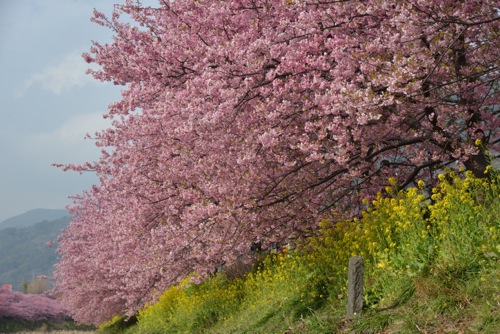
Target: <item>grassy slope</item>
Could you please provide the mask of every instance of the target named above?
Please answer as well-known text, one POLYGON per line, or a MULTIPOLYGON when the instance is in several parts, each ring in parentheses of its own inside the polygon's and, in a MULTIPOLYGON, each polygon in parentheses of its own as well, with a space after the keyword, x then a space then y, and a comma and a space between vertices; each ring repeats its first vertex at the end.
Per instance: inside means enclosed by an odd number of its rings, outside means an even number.
MULTIPOLYGON (((221 275, 198 285, 190 284, 188 280, 164 293, 159 302, 142 311, 138 317, 138 323, 127 329, 128 333, 302 333, 497 333, 500 326, 500 271, 499 264, 500 196, 498 176, 491 185, 468 177, 464 180, 452 174, 450 183, 448 177, 440 176, 440 184, 432 192, 432 205, 417 188, 394 193, 388 198, 380 197, 370 204, 362 219, 333 224, 327 220, 320 222, 321 231, 298 251, 269 256, 261 265, 260 269, 240 279, 228 280, 221 275), (346 264, 351 255, 361 255, 365 261, 365 306, 362 316, 346 318, 346 264)), ((123 318, 118 317, 102 326, 100 332, 124 332, 123 318)))

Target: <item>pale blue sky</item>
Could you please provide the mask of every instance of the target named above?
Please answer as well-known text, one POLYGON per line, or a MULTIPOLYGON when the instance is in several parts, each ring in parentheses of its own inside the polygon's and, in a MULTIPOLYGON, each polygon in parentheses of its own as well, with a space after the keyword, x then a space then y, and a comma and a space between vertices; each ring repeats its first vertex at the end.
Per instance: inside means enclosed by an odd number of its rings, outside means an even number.
POLYGON ((106 127, 106 123, 102 118, 109 104, 119 99, 121 87, 100 83, 84 72, 90 66, 84 62, 80 55, 89 49, 92 40, 103 42, 111 40, 111 31, 89 21, 94 8, 109 14, 117 0, 0 0, 0 202, 0 221, 34 208, 61 208, 71 203, 68 197, 90 187, 96 180, 94 176, 62 171, 50 165, 55 163, 81 162, 98 159, 99 151, 91 141, 83 139, 84 135, 106 127))

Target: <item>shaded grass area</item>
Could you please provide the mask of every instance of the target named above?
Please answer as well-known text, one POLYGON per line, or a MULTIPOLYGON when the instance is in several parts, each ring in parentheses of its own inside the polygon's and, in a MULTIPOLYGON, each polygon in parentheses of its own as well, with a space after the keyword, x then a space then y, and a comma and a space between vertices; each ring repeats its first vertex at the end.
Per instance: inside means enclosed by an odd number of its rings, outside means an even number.
POLYGON ((500 247, 498 236, 500 228, 500 196, 498 176, 490 174, 490 178, 478 180, 469 175, 458 175, 451 172, 439 176, 439 185, 428 191, 422 181, 417 188, 396 191, 397 185, 385 190, 390 196, 379 195, 377 199, 369 203, 361 218, 347 221, 330 218, 320 221, 317 235, 293 250, 269 255, 259 263, 256 269, 239 278, 230 277, 220 274, 200 284, 193 284, 188 279, 166 291, 157 303, 150 305, 138 314, 136 323, 120 316, 100 326, 100 333, 281 333, 285 334, 332 333, 497 333, 500 326, 500 271, 499 267, 500 247), (346 317, 347 281, 347 260, 354 255, 361 255, 365 262, 364 314, 351 318, 346 317))

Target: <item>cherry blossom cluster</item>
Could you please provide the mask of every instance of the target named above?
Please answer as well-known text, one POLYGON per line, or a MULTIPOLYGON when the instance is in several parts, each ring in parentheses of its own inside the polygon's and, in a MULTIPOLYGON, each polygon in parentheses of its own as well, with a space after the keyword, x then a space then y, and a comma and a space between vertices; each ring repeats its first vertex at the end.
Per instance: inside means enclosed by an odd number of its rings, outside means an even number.
POLYGON ((68 313, 61 305, 59 300, 56 300, 40 294, 33 294, 27 295, 7 289, 0 289, 0 321, 3 319, 9 319, 32 322, 47 321, 53 321, 57 322, 71 319, 68 313))
POLYGON ((462 164, 481 176, 488 162, 486 152, 499 150, 500 9, 497 1, 421 0, 399 1, 237 0, 221 1, 163 0, 155 7, 145 7, 131 0, 118 6, 110 18, 96 11, 92 20, 115 31, 114 40, 106 45, 95 42, 84 59, 101 67, 91 72, 96 79, 124 86, 121 100, 111 104, 105 117, 112 118, 112 126, 94 135, 103 153, 98 161, 63 167, 68 170, 97 172, 100 184, 74 197, 73 222, 59 239, 61 259, 56 272, 65 303, 78 321, 99 323, 119 313, 132 314, 170 285, 195 272, 202 279, 218 265, 231 263, 248 252, 252 243, 277 244, 309 235, 319 219, 358 215, 363 206, 362 199, 373 197, 394 176, 401 188, 410 186, 418 179, 426 179, 444 166, 462 164))

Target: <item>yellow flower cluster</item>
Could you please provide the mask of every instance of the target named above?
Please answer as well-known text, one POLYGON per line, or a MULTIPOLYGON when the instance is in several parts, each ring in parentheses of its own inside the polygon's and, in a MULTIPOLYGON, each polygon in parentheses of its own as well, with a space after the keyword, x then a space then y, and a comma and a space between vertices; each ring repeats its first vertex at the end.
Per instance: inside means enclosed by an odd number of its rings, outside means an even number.
MULTIPOLYGON (((499 178, 493 175, 490 179, 477 179, 469 172, 465 172, 465 178, 461 178, 451 171, 447 183, 444 179, 433 191, 432 199, 436 202, 430 206, 430 217, 429 221, 432 227, 433 238, 437 241, 435 247, 439 249, 440 255, 446 258, 446 263, 460 263, 489 251, 495 252, 498 244, 499 208, 500 202, 498 182, 499 178)), ((491 167, 486 170, 491 174, 491 167)))
POLYGON ((200 284, 192 284, 190 278, 185 279, 177 285, 171 287, 163 293, 158 302, 147 306, 138 314, 139 325, 142 332, 161 332, 166 330, 175 332, 180 331, 186 331, 190 332, 198 328, 226 319, 233 311, 239 307, 241 294, 240 280, 235 280, 229 284, 222 276, 215 276, 200 284))
POLYGON ((348 258, 354 255, 362 256, 365 261, 367 285, 373 295, 388 279, 389 274, 394 278, 405 276, 412 277, 422 272, 430 272, 436 269, 434 263, 438 257, 447 264, 463 260, 460 254, 476 254, 497 251, 500 210, 500 202, 497 178, 476 179, 468 171, 463 178, 452 172, 448 171, 437 176, 439 183, 432 191, 430 201, 425 191, 425 182, 421 181, 417 182, 418 188, 410 188, 397 192, 394 178, 389 180, 390 187, 386 189, 390 196, 385 198, 380 194, 371 203, 364 201, 368 207, 360 219, 332 223, 332 220, 324 219, 319 224, 320 232, 318 237, 310 241, 311 248, 323 255, 323 260, 343 270, 336 270, 337 274, 344 275, 348 258))
POLYGON ((201 328, 216 322, 234 323, 234 329, 246 322, 271 316, 276 310, 300 306, 305 310, 311 310, 328 301, 342 299, 346 296, 347 266, 350 257, 356 255, 362 256, 365 262, 365 302, 373 307, 390 305, 391 296, 387 286, 394 286, 393 297, 402 293, 393 282, 407 281, 416 275, 429 274, 446 271, 450 267, 462 265, 471 259, 482 258, 486 261, 500 256, 500 245, 498 241, 500 226, 500 179, 490 167, 487 179, 476 179, 470 173, 458 174, 448 171, 437 177, 438 184, 427 195, 425 182, 417 181, 417 187, 397 191, 396 179, 389 179, 388 198, 379 193, 373 201, 363 201, 367 208, 358 219, 346 220, 327 217, 320 221, 317 235, 309 239, 295 250, 270 255, 260 263, 260 268, 241 279, 229 281, 222 275, 215 276, 198 285, 186 280, 166 291, 157 303, 149 306, 139 313, 139 326, 146 332, 195 332, 194 328, 201 328))

